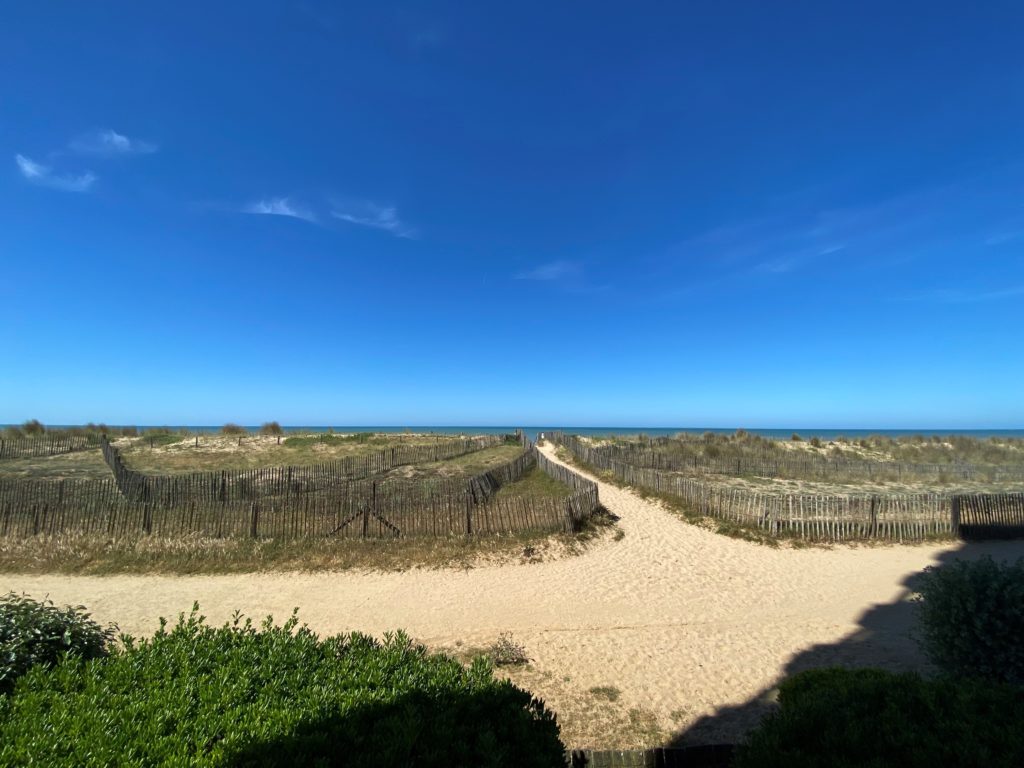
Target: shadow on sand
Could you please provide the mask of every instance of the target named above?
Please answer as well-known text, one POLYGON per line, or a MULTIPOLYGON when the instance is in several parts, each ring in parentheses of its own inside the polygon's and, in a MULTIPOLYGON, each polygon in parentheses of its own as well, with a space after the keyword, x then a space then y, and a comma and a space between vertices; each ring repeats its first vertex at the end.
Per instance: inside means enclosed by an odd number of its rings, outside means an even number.
MULTIPOLYGON (((916 592, 915 585, 920 576, 919 572, 905 579, 900 597, 892 603, 874 605, 863 613, 856 630, 839 642, 814 646, 795 655, 786 665, 776 685, 783 679, 807 669, 835 666, 850 668, 876 667, 894 671, 917 671, 927 674, 930 669, 914 638, 916 609, 912 598, 916 592)), ((774 706, 777 689, 774 685, 740 706, 722 708, 712 715, 704 717, 673 736, 666 746, 681 747, 697 744, 721 744, 741 741, 744 733, 755 727, 774 706)), ((959 559, 975 559, 987 555, 998 561, 1013 561, 1024 556, 1024 539, 1005 541, 962 541, 951 544, 952 549, 937 557, 937 566, 959 559)))

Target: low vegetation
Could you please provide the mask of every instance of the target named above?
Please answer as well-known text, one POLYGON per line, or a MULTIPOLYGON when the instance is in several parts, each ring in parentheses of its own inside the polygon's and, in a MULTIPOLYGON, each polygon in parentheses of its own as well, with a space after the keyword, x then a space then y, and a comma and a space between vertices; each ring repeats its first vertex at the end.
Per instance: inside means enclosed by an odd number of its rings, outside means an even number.
POLYGON ((1017 466, 1024 463, 1024 439, 1005 437, 976 438, 962 435, 928 436, 915 435, 894 437, 879 435, 854 439, 840 436, 828 441, 812 435, 808 441, 795 432, 789 440, 772 439, 741 430, 731 434, 707 432, 702 435, 682 433, 670 438, 656 438, 617 436, 594 440, 599 444, 639 448, 685 458, 743 459, 814 458, 916 464, 1006 466, 1017 466))
MULTIPOLYGON (((311 465, 352 457, 363 456, 394 447, 425 446, 462 438, 453 436, 357 433, 349 435, 323 433, 286 436, 280 440, 276 434, 206 434, 189 436, 168 431, 157 434, 146 434, 139 438, 118 440, 116 444, 126 465, 131 469, 152 474, 169 474, 229 470, 243 470, 264 467, 311 465)), ((489 455, 505 456, 509 451, 489 455)))
POLYGON ((40 536, 24 539, 0 538, 0 573, 55 573, 93 575, 133 573, 175 574, 179 575, 281 571, 337 571, 354 570, 402 571, 414 568, 471 568, 480 563, 533 563, 583 552, 615 527, 612 519, 598 514, 574 533, 523 532, 478 536, 425 537, 390 539, 308 539, 288 540, 190 537, 175 539, 153 537, 122 539, 71 534, 52 537, 40 536))
POLYGON ((501 634, 497 640, 489 649, 488 656, 495 665, 502 666, 515 666, 527 664, 530 660, 524 646, 513 638, 511 633, 506 632, 501 634))
POLYGON ((1013 564, 999 563, 988 557, 971 561, 958 560, 951 564, 927 569, 918 586, 918 634, 923 650, 936 668, 949 675, 978 678, 990 681, 1024 685, 1024 648, 1021 643, 1024 633, 1024 558, 1013 564))
POLYGON ((84 659, 98 658, 106 655, 116 631, 114 626, 104 627, 93 621, 82 606, 58 608, 49 600, 36 601, 25 595, 10 593, 0 597, 0 695, 9 694, 18 679, 34 666, 49 667, 63 660, 68 655, 84 659))
POLYGON ((867 766, 904 766, 908 768, 935 768, 939 766, 975 766, 989 768, 1011 768, 1024 764, 1024 689, 972 680, 926 680, 913 673, 897 674, 880 670, 823 669, 806 671, 787 680, 780 686, 778 711, 766 717, 741 748, 734 763, 737 768, 813 768, 867 766))
POLYGON ((197 608, 168 631, 163 624, 152 640, 128 641, 106 658, 86 661, 70 657, 51 669, 35 667, 20 679, 8 701, 0 702, 0 763, 82 766, 140 765, 234 766, 239 765, 451 766, 455 765, 553 767, 565 765, 556 717, 528 692, 495 677, 489 664, 480 658, 467 668, 447 656, 429 654, 402 633, 386 635, 382 643, 359 633, 321 639, 293 617, 280 627, 269 618, 258 627, 240 617, 219 629, 206 625, 197 608))

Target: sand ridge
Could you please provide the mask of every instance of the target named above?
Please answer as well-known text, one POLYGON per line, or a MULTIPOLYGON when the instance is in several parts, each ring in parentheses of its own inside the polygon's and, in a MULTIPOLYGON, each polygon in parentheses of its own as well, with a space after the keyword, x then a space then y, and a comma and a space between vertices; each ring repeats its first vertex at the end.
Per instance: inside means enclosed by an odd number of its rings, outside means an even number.
MULTIPOLYGON (((685 741, 733 740, 755 722, 764 708, 742 706, 765 695, 788 668, 831 663, 913 668, 923 663, 909 635, 906 580, 925 567, 953 557, 986 553, 1008 558, 1024 554, 1024 543, 776 549, 726 537, 685 523, 657 504, 627 490, 600 482, 599 495, 626 535, 618 542, 608 537, 578 556, 531 564, 483 566, 467 570, 414 570, 402 572, 275 573, 199 576, 82 576, 2 574, 0 588, 87 606, 99 620, 116 621, 123 631, 142 636, 155 630, 159 616, 173 617, 197 600, 212 622, 226 621, 235 609, 260 619, 268 613, 283 621, 298 605, 301 619, 323 635, 356 629, 377 635, 400 627, 432 647, 485 646, 507 631, 525 646, 533 662, 530 671, 510 673, 575 723, 563 734, 571 746, 632 746, 618 736, 586 728, 587 691, 594 686, 613 686, 621 691, 620 711, 641 710, 649 715, 663 737, 686 732, 685 741), (729 707, 742 707, 714 720, 712 714, 729 707)), ((541 449, 556 462, 550 446, 541 449)))

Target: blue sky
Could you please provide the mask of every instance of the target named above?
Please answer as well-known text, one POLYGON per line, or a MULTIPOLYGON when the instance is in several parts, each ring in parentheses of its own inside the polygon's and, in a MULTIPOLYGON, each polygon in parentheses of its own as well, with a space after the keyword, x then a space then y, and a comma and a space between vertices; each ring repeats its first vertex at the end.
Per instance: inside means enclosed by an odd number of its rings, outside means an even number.
POLYGON ((923 428, 1024 427, 1024 87, 1024 10, 1019 3, 317 3, 309 1, 232 4, 71 3, 10 5, 0 26, 0 281, 3 291, 0 421, 144 423, 453 424, 923 428))

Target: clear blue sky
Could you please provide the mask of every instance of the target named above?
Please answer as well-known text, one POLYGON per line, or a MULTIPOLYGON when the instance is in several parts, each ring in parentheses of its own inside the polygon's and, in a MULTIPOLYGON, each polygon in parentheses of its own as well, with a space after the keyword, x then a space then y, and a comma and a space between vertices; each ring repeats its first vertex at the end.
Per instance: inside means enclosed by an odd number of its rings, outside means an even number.
POLYGON ((0 283, 2 290, 0 422, 221 423, 356 424, 546 424, 632 426, 1024 427, 1024 7, 1019 3, 338 3, 305 1, 239 3, 8 3, 0 29, 0 283))

